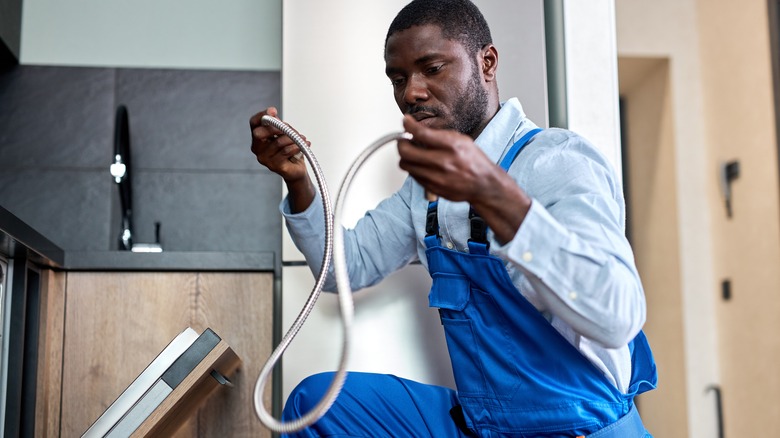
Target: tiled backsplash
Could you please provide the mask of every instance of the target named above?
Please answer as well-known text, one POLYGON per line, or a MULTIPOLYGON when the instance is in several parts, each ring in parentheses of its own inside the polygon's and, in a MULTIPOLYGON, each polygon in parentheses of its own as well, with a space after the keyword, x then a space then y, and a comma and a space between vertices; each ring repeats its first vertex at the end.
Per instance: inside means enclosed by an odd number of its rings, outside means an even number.
POLYGON ((277 208, 281 192, 280 179, 260 166, 250 151, 249 116, 270 105, 280 106, 280 72, 216 71, 20 66, 0 75, 0 204, 67 251, 103 251, 116 249, 120 224, 118 191, 108 172, 113 152, 114 111, 120 103, 128 106, 133 173, 135 243, 154 242, 155 222, 160 222, 163 249, 177 251, 280 251, 281 223, 277 208))

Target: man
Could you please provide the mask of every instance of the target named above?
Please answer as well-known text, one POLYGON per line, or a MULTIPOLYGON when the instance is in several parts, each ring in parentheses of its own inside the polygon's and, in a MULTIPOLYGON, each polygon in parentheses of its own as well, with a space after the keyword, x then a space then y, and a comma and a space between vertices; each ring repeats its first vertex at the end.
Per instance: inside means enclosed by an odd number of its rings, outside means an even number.
MULTIPOLYGON (((344 235, 352 289, 369 286, 412 261, 421 260, 434 278, 428 302, 440 311, 458 391, 385 375, 350 373, 339 398, 327 414, 300 436, 457 436, 642 437, 648 435, 633 405, 633 395, 656 386, 656 373, 652 356, 641 330, 645 317, 644 295, 624 231, 624 204, 620 187, 608 162, 592 145, 572 132, 557 129, 539 130, 525 115, 517 99, 499 103, 496 77, 498 55, 481 12, 467 0, 414 0, 401 11, 390 26, 385 44, 386 71, 412 141, 399 141, 400 166, 410 174, 401 189, 376 207, 344 235), (438 196, 437 202, 426 201, 426 192, 438 196)), ((290 196, 281 205, 292 237, 315 270, 322 258, 322 207, 303 163, 292 159, 298 148, 277 130, 259 125, 262 114, 277 115, 273 107, 252 117, 253 150, 259 162, 284 177, 290 196)), ((289 395, 282 420, 297 418, 314 408, 333 377, 327 373, 307 378, 289 395)))

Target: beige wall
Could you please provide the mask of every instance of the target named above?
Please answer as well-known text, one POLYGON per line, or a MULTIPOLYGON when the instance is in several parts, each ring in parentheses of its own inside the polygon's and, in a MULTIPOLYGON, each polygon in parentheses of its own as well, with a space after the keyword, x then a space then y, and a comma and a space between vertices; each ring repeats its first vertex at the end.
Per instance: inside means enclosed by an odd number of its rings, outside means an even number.
MULTIPOLYGON (((688 414, 688 437, 718 436, 714 395, 706 389, 713 384, 722 386, 725 436, 760 436, 780 423, 780 404, 771 396, 780 390, 780 374, 776 370, 780 343, 774 335, 780 328, 780 276, 777 268, 780 263, 777 157, 766 4, 763 0, 740 2, 724 0, 661 0, 650 3, 639 0, 622 0, 616 3, 618 53, 623 67, 627 59, 654 58, 668 62, 668 123, 663 123, 664 146, 648 155, 642 188, 655 187, 655 192, 645 193, 650 203, 666 209, 639 218, 640 232, 655 237, 652 245, 636 242, 638 265, 648 292, 648 332, 657 332, 665 344, 675 342, 667 336, 675 330, 669 307, 676 304, 665 300, 659 311, 655 284, 679 288, 682 322, 680 343, 685 355, 677 360, 678 371, 659 369, 661 390, 647 398, 644 408, 651 408, 653 396, 675 405, 685 396, 688 414), (718 181, 718 166, 723 160, 740 159, 741 175, 733 184, 733 219, 727 219, 718 181), (728 302, 721 299, 720 283, 723 278, 731 278, 733 298, 728 302), (667 182, 659 184, 652 169, 665 168, 667 182), (676 387, 673 396, 665 386, 684 386, 685 392, 676 387), (667 232, 659 224, 677 228, 667 232), (674 259, 679 259, 677 276, 674 259), (657 246, 676 242, 676 246, 657 246)), ((669 345, 652 345, 664 363, 674 358, 669 345)), ((672 435, 655 431, 660 436, 685 436, 674 430, 672 435)), ((653 80, 644 75, 645 86, 653 80)), ((635 138, 629 127, 629 140, 635 138)))
POLYGON ((622 132, 627 151, 624 157, 628 171, 626 183, 631 242, 636 255, 637 267, 642 277, 647 303, 648 319, 644 328, 651 345, 661 379, 658 389, 639 397, 638 404, 646 425, 654 435, 667 438, 683 438, 688 436, 688 416, 684 348, 680 338, 683 326, 679 244, 679 227, 676 190, 677 185, 674 134, 669 76, 669 61, 664 58, 633 58, 625 57, 620 59, 620 93, 623 98, 623 110, 627 128, 622 132))
MULTIPOLYGON (((701 57, 703 66, 704 116, 708 135, 709 169, 715 169, 724 160, 739 159, 741 174, 733 185, 733 219, 727 219, 723 202, 712 204, 715 280, 731 278, 733 298, 729 301, 718 300, 717 310, 725 427, 726 436, 760 436, 780 426, 780 404, 773 395, 780 393, 780 373, 776 364, 780 356, 780 295, 780 217, 778 207, 777 149, 767 7, 767 2, 762 0, 736 2, 725 0, 699 0, 698 5, 699 24, 702 43, 701 57), (763 393, 770 397, 756 397, 763 393)), ((710 199, 719 199, 719 193, 713 187, 709 192, 710 199)))
MULTIPOLYGON (((677 250, 679 261, 683 324, 681 338, 685 351, 684 362, 678 365, 684 370, 687 397, 689 432, 691 437, 706 437, 717 436, 714 397, 704 392, 707 386, 718 380, 717 346, 714 294, 715 288, 712 247, 711 200, 707 195, 713 182, 714 169, 709 168, 705 128, 702 116, 703 98, 700 82, 701 70, 695 0, 661 0, 650 2, 639 0, 620 0, 616 5, 617 49, 619 57, 653 57, 669 59, 670 101, 672 117, 675 170, 676 218, 679 228, 679 244, 677 250)), ((649 275, 640 273, 645 281, 650 281, 649 275)), ((663 373, 660 377, 660 386, 665 384, 663 373)), ((649 312, 648 319, 652 321, 655 316, 649 312)))

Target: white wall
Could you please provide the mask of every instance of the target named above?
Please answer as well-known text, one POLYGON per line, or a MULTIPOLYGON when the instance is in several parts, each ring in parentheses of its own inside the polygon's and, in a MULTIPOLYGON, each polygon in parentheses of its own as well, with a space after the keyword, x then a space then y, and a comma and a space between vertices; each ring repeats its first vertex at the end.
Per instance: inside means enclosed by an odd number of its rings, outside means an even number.
POLYGON ((225 2, 202 0, 185 0, 165 1, 143 0, 124 1, 116 0, 25 0, 23 4, 20 63, 71 66, 91 66, 261 70, 279 70, 281 66, 281 0, 233 0, 225 2))
POLYGON ((564 0, 564 22, 568 128, 582 135, 589 140, 608 157, 616 171, 618 179, 622 179, 620 145, 620 130, 618 100, 617 58, 615 30, 615 0, 564 0))

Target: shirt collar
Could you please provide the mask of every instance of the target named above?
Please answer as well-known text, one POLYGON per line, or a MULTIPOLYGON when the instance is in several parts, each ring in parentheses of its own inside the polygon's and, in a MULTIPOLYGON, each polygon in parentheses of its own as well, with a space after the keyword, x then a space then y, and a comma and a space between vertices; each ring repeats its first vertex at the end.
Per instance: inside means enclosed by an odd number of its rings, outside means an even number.
POLYGON ((502 103, 500 109, 491 120, 475 141, 477 144, 493 162, 498 163, 505 151, 521 136, 523 132, 537 127, 526 117, 521 104, 517 98, 512 98, 502 103))

